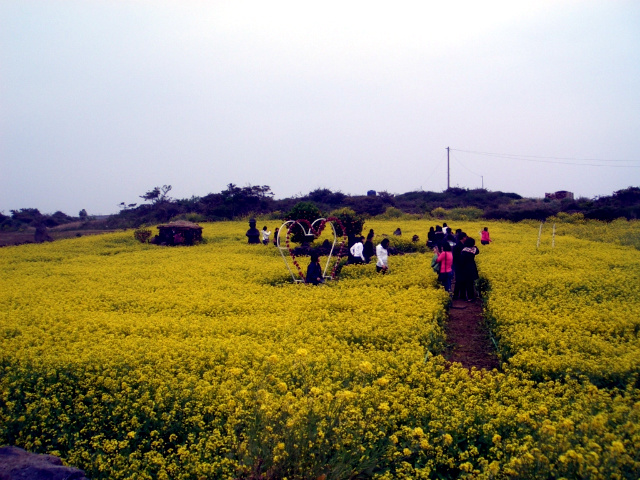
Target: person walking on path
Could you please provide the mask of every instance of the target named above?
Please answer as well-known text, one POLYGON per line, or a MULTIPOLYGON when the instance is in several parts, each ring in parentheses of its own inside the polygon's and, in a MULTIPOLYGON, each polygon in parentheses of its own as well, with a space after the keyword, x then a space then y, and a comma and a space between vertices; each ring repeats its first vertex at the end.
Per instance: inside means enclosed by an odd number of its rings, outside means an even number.
POLYGON ((440 269, 439 280, 444 287, 447 292, 451 293, 452 270, 453 258, 450 244, 447 242, 443 242, 441 246, 441 252, 438 256, 437 261, 440 265, 440 269))
POLYGON ((459 232, 458 237, 456 244, 452 247, 453 265, 453 276, 455 283, 453 293, 453 300, 460 298, 460 289, 461 285, 457 271, 460 260, 460 254, 462 250, 465 246, 465 242, 467 238, 467 234, 463 232, 459 232))
POLYGON ((364 242, 363 249, 363 254, 366 264, 370 263, 371 257, 375 256, 375 248, 373 242, 373 230, 371 230, 367 237, 366 241, 364 242))
POLYGON ((427 235, 427 247, 432 248, 432 249, 436 246, 435 231, 434 227, 432 226, 431 226, 427 235))
POLYGON ((363 242, 363 237, 359 236, 361 237, 356 237, 356 241, 350 249, 350 251, 352 258, 352 263, 357 264, 367 263, 364 255, 363 254, 364 247, 363 242))
POLYGON ((388 269, 388 251, 389 241, 386 237, 376 248, 376 255, 377 259, 376 266, 376 271, 383 274, 387 273, 388 269))
POLYGON ((475 282, 479 277, 477 268, 475 258, 479 253, 479 249, 475 246, 475 240, 469 236, 466 241, 464 247, 460 253, 459 261, 456 270, 456 290, 459 290, 459 295, 462 300, 463 296, 469 302, 475 301, 475 282))
POLYGON ((436 225, 434 235, 434 245, 440 248, 443 242, 444 242, 445 234, 444 234, 441 226, 440 225, 436 225))

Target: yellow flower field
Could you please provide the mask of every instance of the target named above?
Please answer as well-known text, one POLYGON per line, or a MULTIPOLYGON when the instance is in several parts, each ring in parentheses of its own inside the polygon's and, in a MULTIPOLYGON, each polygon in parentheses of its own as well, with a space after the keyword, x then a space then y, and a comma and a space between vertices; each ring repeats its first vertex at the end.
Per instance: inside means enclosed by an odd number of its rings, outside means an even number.
MULTIPOLYGON (((376 275, 373 265, 344 267, 339 281, 316 287, 293 283, 276 248, 246 244, 246 222, 223 222, 205 225, 205 243, 194 247, 159 247, 136 242, 131 231, 0 249, 0 443, 58 455, 94 479, 320 478, 537 478, 636 478, 640 472, 640 399, 637 388, 638 261, 636 249, 576 239, 565 232, 536 250, 536 225, 488 223, 494 242, 477 257, 481 273, 490 283, 488 311, 505 365, 504 372, 471 372, 442 360, 448 296, 438 287, 430 267, 431 254, 391 256, 389 275, 376 275), (614 252, 615 261, 600 255, 603 248, 614 252)), ((402 243, 416 233, 424 244, 430 222, 424 220, 371 221, 365 224, 379 236, 402 227, 402 243)), ((449 222, 473 235, 485 224, 449 222)))
MULTIPOLYGON (((557 225, 557 232, 567 232, 556 236, 553 248, 552 225, 545 225, 540 247, 536 248, 539 225, 523 225, 511 232, 500 233, 505 241, 485 249, 487 254, 478 257, 478 263, 491 288, 487 307, 503 357, 513 366, 535 374, 536 378, 562 378, 568 374, 577 378, 585 376, 596 385, 623 387, 636 384, 640 373, 640 259, 637 250, 612 243, 603 243, 601 236, 597 242, 572 237, 570 225, 557 225)), ((635 229, 635 237, 640 237, 640 225, 636 222, 618 222, 621 229, 616 232, 615 225, 609 225, 612 238, 623 238, 635 229)), ((585 228, 576 228, 579 235, 584 235, 585 228)))

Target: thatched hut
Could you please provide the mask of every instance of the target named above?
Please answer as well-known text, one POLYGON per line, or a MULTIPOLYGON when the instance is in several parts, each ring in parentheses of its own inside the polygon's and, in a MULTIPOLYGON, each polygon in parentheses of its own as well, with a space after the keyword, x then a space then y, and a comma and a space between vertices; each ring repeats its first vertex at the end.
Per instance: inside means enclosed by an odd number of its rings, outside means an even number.
POLYGON ((159 233, 154 239, 153 243, 161 245, 192 245, 201 241, 202 239, 202 227, 194 223, 181 220, 157 226, 159 233))

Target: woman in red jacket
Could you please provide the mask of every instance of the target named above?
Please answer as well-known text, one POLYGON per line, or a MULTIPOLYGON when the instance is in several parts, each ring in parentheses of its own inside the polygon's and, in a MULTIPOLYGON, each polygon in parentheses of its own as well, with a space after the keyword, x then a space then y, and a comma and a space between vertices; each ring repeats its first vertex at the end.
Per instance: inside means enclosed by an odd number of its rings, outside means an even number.
POLYGON ((450 244, 447 242, 443 242, 441 246, 441 250, 442 250, 437 259, 437 261, 440 265, 440 271, 438 279, 442 284, 447 292, 451 292, 452 275, 452 271, 453 257, 450 244))
POLYGON ((490 236, 488 231, 488 227, 484 227, 483 231, 481 233, 481 244, 484 245, 488 245, 491 241, 490 236))

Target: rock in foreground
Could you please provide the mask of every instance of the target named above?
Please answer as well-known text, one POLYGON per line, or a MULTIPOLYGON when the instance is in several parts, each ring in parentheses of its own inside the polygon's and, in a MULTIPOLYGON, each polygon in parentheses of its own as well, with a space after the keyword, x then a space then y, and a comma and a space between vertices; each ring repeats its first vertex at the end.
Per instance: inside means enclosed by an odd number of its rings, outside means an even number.
POLYGON ((73 467, 67 467, 63 465, 61 459, 52 455, 34 454, 13 446, 0 447, 0 480, 87 480, 83 471, 73 467))

